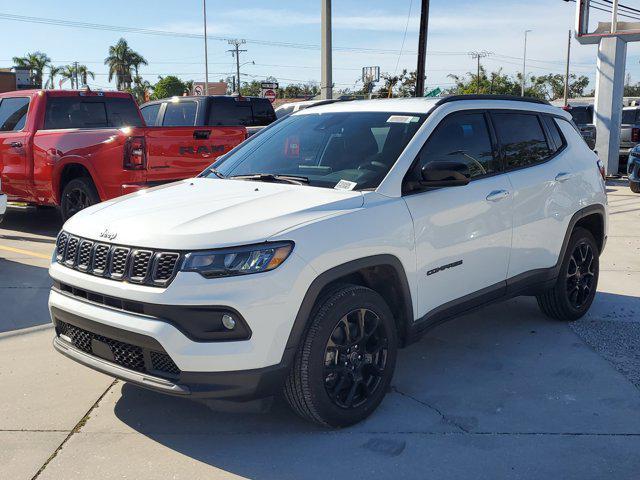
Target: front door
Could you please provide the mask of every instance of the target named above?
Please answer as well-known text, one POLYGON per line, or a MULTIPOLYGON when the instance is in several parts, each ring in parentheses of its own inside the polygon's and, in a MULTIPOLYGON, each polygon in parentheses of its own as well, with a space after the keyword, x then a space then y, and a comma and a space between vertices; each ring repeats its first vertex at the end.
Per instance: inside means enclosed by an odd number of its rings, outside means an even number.
POLYGON ((488 126, 486 113, 479 112, 455 113, 445 118, 431 135, 420 152, 417 168, 434 161, 460 161, 468 164, 472 179, 468 185, 433 189, 411 193, 404 197, 414 221, 418 278, 418 319, 485 295, 500 295, 504 289, 509 259, 512 233, 512 199, 509 179, 503 172, 488 126))

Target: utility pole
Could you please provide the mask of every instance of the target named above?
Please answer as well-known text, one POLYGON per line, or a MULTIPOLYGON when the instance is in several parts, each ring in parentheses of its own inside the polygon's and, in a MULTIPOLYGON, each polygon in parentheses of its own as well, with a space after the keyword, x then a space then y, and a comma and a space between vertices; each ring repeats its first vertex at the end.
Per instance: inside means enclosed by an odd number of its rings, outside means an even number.
POLYGON ((524 35, 524 44, 523 67, 522 75, 521 90, 521 96, 525 96, 526 74, 526 65, 527 43, 527 37, 528 33, 532 32, 532 30, 525 30, 524 35))
POLYGON ((331 11, 332 9, 331 0, 321 0, 321 61, 321 99, 332 99, 333 95, 332 89, 333 85, 332 76, 332 15, 331 11))
POLYGON ((247 50, 238 48, 247 42, 243 39, 234 39, 227 42, 235 48, 227 51, 232 53, 232 56, 235 56, 236 62, 236 72, 235 93, 240 94, 240 83, 241 85, 240 76, 240 53, 247 52, 247 50))
MULTIPOLYGON (((78 61, 74 62, 74 76, 75 88, 78 89, 79 89, 78 78, 78 61)), ((73 86, 72 87, 73 89, 73 86)))
POLYGON ((569 90, 569 83, 570 61, 570 54, 571 46, 572 32, 570 29, 568 32, 568 42, 567 46, 566 65, 565 77, 564 86, 564 104, 565 108, 568 104, 569 90))
POLYGON ((483 51, 473 51, 468 53, 472 58, 477 60, 477 66, 476 89, 476 93, 479 94, 480 92, 480 75, 481 69, 480 60, 493 54, 493 52, 483 51))
POLYGON ((209 85, 208 62, 208 56, 207 33, 207 17, 206 0, 203 0, 203 11, 204 33, 204 46, 205 68, 205 91, 204 96, 209 95, 209 85))
POLYGON ((429 0, 422 0, 419 34, 418 57, 417 61, 416 82, 415 97, 423 97, 425 92, 424 92, 426 72, 426 54, 427 50, 428 28, 429 6, 429 0))

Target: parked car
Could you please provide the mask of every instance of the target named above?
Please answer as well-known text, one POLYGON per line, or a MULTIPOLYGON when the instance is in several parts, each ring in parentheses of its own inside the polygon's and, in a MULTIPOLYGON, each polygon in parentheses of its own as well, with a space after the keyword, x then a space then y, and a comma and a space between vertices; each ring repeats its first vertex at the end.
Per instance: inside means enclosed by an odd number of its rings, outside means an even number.
POLYGON ((624 160, 620 162, 620 171, 624 173, 624 166, 629 155, 629 151, 637 145, 640 141, 640 106, 631 106, 629 107, 624 107, 622 113, 620 141, 620 157, 624 160))
POLYGON ((636 145, 629 153, 627 168, 627 172, 629 180, 630 189, 635 193, 640 193, 640 145, 636 145))
POLYGON ((141 111, 147 125, 166 126, 246 126, 249 137, 276 120, 276 115, 270 101, 266 98, 233 96, 190 96, 188 97, 174 97, 145 103, 141 107, 141 111))
POLYGON ((520 295, 535 295, 542 311, 551 318, 570 322, 583 316, 592 304, 598 283, 599 259, 607 238, 607 202, 601 162, 580 137, 567 113, 539 100, 496 96, 456 96, 439 99, 416 98, 334 103, 300 111, 281 120, 212 165, 200 177, 86 209, 68 221, 58 237, 50 273, 54 281, 49 300, 57 350, 75 361, 123 380, 169 394, 241 400, 266 397, 282 392, 293 410, 310 421, 332 428, 356 423, 372 413, 388 391, 400 347, 413 343, 431 328, 452 317, 497 300, 520 295))
POLYGON ((315 100, 311 100, 296 102, 287 103, 279 106, 275 109, 275 113, 277 118, 279 119, 285 116, 310 107, 323 105, 333 103, 340 100, 338 99, 317 99, 315 100))
POLYGON ((569 105, 562 108, 571 114, 573 120, 585 141, 591 150, 595 150, 596 140, 596 128, 593 119, 594 109, 593 105, 569 105))
POLYGON ((6 194, 2 193, 2 188, 1 179, 0 181, 0 221, 1 223, 4 218, 5 212, 6 212, 7 202, 7 198, 6 194))
POLYGON ((217 157, 229 151, 246 139, 246 129, 242 127, 196 127, 192 126, 152 128, 146 126, 131 94, 116 92, 66 91, 58 90, 28 90, 0 94, 0 164, 4 165, 1 176, 3 188, 10 200, 24 202, 35 205, 59 205, 64 219, 93 204, 151 186, 197 175, 217 157))

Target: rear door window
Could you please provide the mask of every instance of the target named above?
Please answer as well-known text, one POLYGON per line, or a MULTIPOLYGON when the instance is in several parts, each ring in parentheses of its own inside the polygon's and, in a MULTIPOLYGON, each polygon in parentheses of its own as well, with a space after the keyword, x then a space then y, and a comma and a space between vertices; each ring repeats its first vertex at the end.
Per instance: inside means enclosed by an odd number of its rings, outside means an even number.
POLYGON ((192 101, 180 101, 178 102, 171 102, 167 103, 162 124, 164 126, 194 126, 196 121, 197 103, 192 101))
POLYGON ((552 153, 547 141, 538 115, 533 113, 492 113, 492 119, 506 160, 507 168, 512 169, 534 165, 545 161, 552 153))
POLYGON ((24 128, 26 121, 30 99, 26 97, 20 97, 18 98, 5 98, 0 101, 0 131, 18 131, 24 128))
POLYGON ((156 124, 158 113, 162 104, 158 102, 158 104, 149 105, 141 108, 141 113, 145 121, 146 125, 151 126, 155 126, 156 124))
POLYGON ((143 126, 134 101, 129 98, 105 97, 49 97, 47 101, 45 115, 44 129, 58 129, 81 128, 85 129, 100 128, 119 128, 129 126, 143 126))

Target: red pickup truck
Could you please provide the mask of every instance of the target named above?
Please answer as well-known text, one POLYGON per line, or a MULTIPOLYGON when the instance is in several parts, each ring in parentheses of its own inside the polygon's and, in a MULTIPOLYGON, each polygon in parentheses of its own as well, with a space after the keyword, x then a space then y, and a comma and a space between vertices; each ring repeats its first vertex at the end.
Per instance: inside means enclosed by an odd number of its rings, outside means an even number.
POLYGON ((0 154, 1 184, 10 201, 17 201, 35 205, 59 205, 65 220, 80 210, 96 203, 158 184, 195 176, 216 159, 246 139, 247 132, 244 126, 206 127, 147 127, 132 96, 122 92, 106 92, 47 90, 32 90, 0 93, 0 154))

